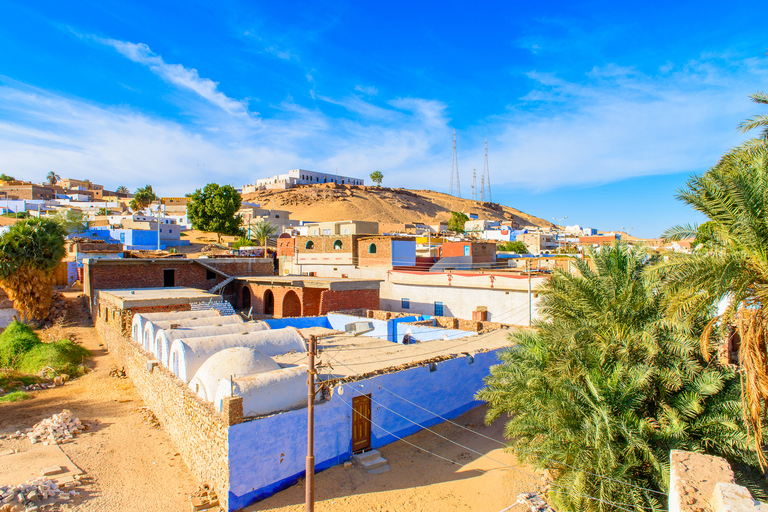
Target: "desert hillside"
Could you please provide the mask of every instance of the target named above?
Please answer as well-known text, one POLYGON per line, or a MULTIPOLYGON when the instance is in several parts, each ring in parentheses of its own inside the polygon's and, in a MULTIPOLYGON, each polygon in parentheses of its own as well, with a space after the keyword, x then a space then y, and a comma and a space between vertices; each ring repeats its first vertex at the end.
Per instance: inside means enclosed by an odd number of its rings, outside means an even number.
POLYGON ((381 187, 351 186, 330 183, 317 185, 308 185, 286 190, 267 190, 243 195, 244 201, 260 204, 262 208, 285 210, 291 212, 291 219, 321 222, 340 220, 376 221, 380 223, 427 223, 449 220, 451 211, 478 214, 479 218, 513 222, 522 226, 531 225, 549 227, 551 223, 543 219, 529 215, 516 209, 495 203, 475 201, 459 198, 443 193, 426 190, 412 190, 381 187))

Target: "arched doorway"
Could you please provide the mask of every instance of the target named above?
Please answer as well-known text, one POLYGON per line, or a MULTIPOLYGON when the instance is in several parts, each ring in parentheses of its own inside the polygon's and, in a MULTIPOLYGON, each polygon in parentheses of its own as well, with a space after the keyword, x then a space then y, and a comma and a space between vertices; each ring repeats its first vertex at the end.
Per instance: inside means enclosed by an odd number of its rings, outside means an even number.
POLYGON ((242 293, 242 309, 249 309, 251 306, 251 295, 250 290, 247 286, 243 288, 242 293))
POLYGON ((264 315, 274 315, 274 296, 271 290, 268 289, 264 294, 263 300, 264 308, 264 315))
POLYGON ((301 316, 301 303, 299 298, 295 291, 291 290, 286 293, 286 294, 283 300, 282 311, 282 317, 297 317, 301 316))

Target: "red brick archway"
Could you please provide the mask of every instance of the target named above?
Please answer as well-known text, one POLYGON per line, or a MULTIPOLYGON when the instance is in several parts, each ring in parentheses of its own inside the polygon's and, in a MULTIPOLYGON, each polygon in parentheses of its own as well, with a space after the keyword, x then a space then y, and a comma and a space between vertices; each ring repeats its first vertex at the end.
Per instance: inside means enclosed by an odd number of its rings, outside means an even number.
POLYGON ((275 302, 274 295, 271 289, 267 289, 264 293, 262 301, 264 309, 264 315, 274 315, 274 306, 275 302))
POLYGON ((285 295, 282 302, 282 317, 297 317, 301 316, 301 302, 298 296, 295 291, 289 290, 285 295))

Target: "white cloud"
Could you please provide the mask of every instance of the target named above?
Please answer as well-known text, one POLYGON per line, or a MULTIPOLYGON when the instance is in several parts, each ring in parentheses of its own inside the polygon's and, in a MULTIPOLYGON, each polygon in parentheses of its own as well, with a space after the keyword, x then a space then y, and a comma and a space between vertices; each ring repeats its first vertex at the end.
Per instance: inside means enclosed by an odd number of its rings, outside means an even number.
POLYGON ((368 86, 356 85, 355 90, 362 93, 370 96, 374 96, 378 94, 378 90, 377 88, 372 86, 368 86))
MULTIPOLYGON (((269 116, 254 124, 249 116, 220 116, 204 112, 194 124, 184 124, 138 113, 127 108, 106 107, 25 86, 0 77, 0 171, 39 181, 53 169, 63 176, 87 177, 110 188, 122 185, 134 188, 151 182, 163 195, 187 193, 211 181, 241 185, 269 175, 299 167, 365 177, 376 169, 385 174, 385 185, 447 190, 450 175, 452 129, 449 105, 435 99, 401 98, 366 101, 356 96, 341 98, 317 97, 320 101, 311 107, 297 103, 290 97, 271 108, 269 116), (337 114, 340 105, 348 114, 337 114)), ((744 137, 736 132, 736 124, 757 109, 746 97, 767 82, 768 68, 762 60, 730 61, 726 67, 714 57, 675 65, 659 76, 647 76, 634 69, 609 66, 593 69, 583 82, 567 81, 553 73, 531 72, 532 90, 506 111, 458 131, 459 167, 464 183, 469 183, 472 168, 483 169, 483 138, 488 137, 491 179, 495 187, 543 190, 565 185, 603 183, 631 177, 704 170, 715 163, 719 155, 744 137)), ((148 66, 169 81, 190 90, 233 113, 245 112, 245 105, 222 94, 214 83, 181 66, 167 65, 144 45, 115 43, 114 47, 127 57, 148 66)), ((308 74, 306 79, 314 89, 314 78, 308 74)))
POLYGON ((92 37, 96 41, 112 47, 121 54, 134 62, 145 65, 154 73, 173 85, 193 92, 209 102, 219 107, 230 114, 250 115, 246 102, 230 98, 218 90, 218 83, 206 78, 201 78, 195 68, 189 69, 179 64, 167 64, 162 57, 154 53, 146 44, 128 42, 111 39, 92 37))

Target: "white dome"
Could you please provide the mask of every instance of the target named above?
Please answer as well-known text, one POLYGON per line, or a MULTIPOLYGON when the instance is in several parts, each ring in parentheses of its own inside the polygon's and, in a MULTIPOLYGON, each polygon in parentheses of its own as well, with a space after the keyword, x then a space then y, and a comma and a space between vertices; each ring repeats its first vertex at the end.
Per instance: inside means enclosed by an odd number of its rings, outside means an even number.
POLYGON ((220 379, 229 379, 234 376, 239 377, 247 376, 279 369, 279 365, 270 358, 253 348, 233 347, 218 352, 206 360, 189 383, 189 388, 204 400, 213 402, 220 379))

